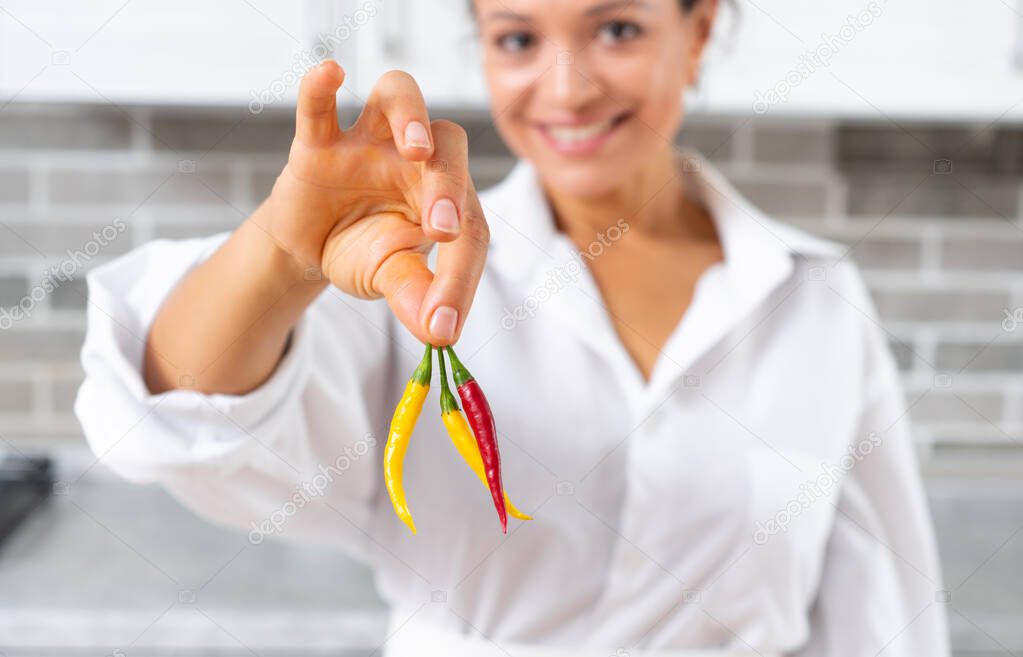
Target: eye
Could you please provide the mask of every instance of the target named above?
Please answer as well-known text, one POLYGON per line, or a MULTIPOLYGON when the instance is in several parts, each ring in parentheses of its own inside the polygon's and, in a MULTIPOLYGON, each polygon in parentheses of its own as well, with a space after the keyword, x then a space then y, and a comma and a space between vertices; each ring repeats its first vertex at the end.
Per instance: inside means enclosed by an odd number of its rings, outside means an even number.
POLYGON ((613 21, 601 25, 599 29, 599 36, 603 41, 612 45, 621 42, 628 41, 634 39, 640 35, 642 30, 638 24, 627 21, 613 21))
POLYGON ((535 43, 535 37, 529 33, 524 31, 519 31, 501 35, 495 41, 496 46, 503 51, 510 53, 518 53, 524 51, 535 43))

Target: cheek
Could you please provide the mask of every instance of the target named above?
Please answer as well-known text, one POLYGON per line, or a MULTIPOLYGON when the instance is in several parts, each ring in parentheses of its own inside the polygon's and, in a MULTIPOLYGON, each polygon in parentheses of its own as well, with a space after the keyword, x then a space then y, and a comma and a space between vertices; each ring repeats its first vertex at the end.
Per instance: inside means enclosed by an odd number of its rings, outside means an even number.
POLYGON ((683 115, 684 95, 686 87, 686 63, 684 53, 679 49, 666 49, 666 54, 659 54, 656 61, 648 61, 644 67, 635 71, 631 84, 643 98, 641 119, 662 134, 672 134, 679 126, 683 115))
POLYGON ((543 69, 536 64, 525 64, 519 65, 498 61, 493 61, 488 57, 485 63, 484 72, 491 95, 491 99, 496 105, 498 101, 502 101, 506 104, 511 102, 534 82, 543 69))
POLYGON ((496 128, 508 147, 519 156, 523 155, 524 143, 528 129, 523 119, 530 95, 529 90, 539 74, 530 67, 503 67, 499 65, 487 65, 485 70, 490 99, 491 114, 496 128))

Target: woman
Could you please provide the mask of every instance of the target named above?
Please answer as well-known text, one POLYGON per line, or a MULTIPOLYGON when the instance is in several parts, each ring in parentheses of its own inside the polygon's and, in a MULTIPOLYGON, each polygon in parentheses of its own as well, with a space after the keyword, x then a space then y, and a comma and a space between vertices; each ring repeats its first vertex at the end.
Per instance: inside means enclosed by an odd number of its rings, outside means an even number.
POLYGON ((836 246, 775 222, 746 203, 705 160, 672 147, 717 11, 717 0, 476 0, 475 5, 496 126, 521 161, 504 182, 478 197, 468 174, 466 133, 450 122, 431 121, 415 81, 398 72, 382 77, 353 129, 339 131, 334 100, 345 73, 327 61, 302 81, 290 158, 266 202, 233 234, 206 240, 153 243, 91 274, 90 325, 83 357, 87 373, 76 407, 89 440, 104 462, 131 480, 161 483, 199 514, 246 530, 254 544, 270 536, 334 544, 368 563, 392 612, 385 654, 648 654, 945 655, 948 651, 937 558, 895 369, 860 276, 836 246), (405 484, 418 532, 414 537, 394 515, 382 483, 381 452, 393 408, 425 344, 454 345, 488 393, 500 428, 505 485, 512 501, 535 517, 501 534, 487 493, 449 445, 432 392, 406 458, 405 484), (439 244, 432 274, 426 258, 439 244))

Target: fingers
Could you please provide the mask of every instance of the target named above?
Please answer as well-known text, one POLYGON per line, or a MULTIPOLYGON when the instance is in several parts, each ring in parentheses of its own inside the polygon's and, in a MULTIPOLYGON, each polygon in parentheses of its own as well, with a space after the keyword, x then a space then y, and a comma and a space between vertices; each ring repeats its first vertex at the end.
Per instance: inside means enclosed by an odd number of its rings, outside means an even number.
POLYGON ((418 324, 428 335, 434 345, 443 346, 453 344, 457 341, 474 298, 484 267, 490 237, 489 229, 471 181, 468 178, 468 199, 463 213, 461 230, 457 240, 439 245, 436 272, 425 294, 419 313, 418 324))
POLYGON ((381 265, 374 279, 376 288, 386 299, 389 306, 394 314, 417 339, 425 343, 431 342, 432 338, 419 319, 423 301, 434 275, 427 266, 426 254, 408 249, 392 255, 381 265))
POLYGON ((358 123, 365 123, 373 138, 381 141, 392 140, 401 155, 410 161, 424 161, 433 154, 434 142, 425 101, 417 83, 409 74, 401 71, 390 71, 381 77, 371 93, 358 123))
POLYGON ((345 77, 345 71, 333 60, 326 60, 308 72, 303 79, 299 91, 296 115, 296 138, 312 146, 324 146, 333 143, 340 135, 337 113, 336 94, 345 77))
POLYGON ((421 187, 422 226, 427 237, 436 242, 450 242, 456 239, 460 232, 461 219, 467 196, 467 185, 470 178, 468 167, 468 142, 465 130, 455 123, 440 120, 433 122, 431 127, 435 142, 434 154, 424 166, 421 187))
POLYGON ((440 346, 455 344, 461 332, 482 275, 489 243, 489 230, 471 180, 467 179, 468 186, 466 208, 463 214, 462 229, 456 240, 440 244, 435 273, 427 267, 427 259, 423 249, 412 246, 413 239, 401 240, 402 248, 391 252, 375 272, 370 288, 385 297, 394 314, 418 340, 440 346))

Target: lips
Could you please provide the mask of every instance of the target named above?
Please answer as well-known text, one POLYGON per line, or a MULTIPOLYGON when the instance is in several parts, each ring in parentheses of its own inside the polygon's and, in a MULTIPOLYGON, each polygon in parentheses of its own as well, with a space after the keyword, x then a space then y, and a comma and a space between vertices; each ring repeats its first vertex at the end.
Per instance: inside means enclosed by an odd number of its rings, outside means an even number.
POLYGON ((581 123, 536 123, 536 128, 547 143, 558 152, 569 155, 590 154, 598 150, 624 121, 629 117, 629 113, 625 112, 605 119, 581 123))

